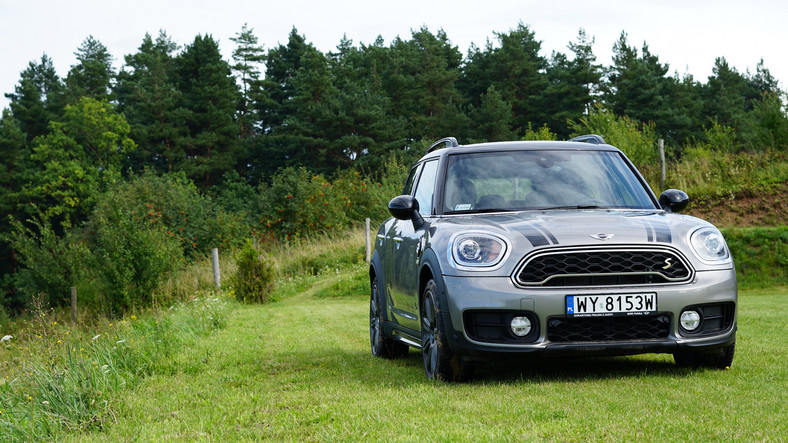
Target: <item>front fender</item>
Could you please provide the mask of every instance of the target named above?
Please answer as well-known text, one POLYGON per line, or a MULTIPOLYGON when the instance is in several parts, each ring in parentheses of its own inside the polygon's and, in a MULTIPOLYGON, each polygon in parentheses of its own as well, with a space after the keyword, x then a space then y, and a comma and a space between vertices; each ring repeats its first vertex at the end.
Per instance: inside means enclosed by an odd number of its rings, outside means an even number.
POLYGON ((449 347, 453 350, 458 349, 457 342, 462 339, 461 332, 456 330, 452 322, 451 314, 449 310, 448 296, 442 271, 441 262, 433 249, 426 249, 422 255, 420 271, 419 294, 420 299, 419 304, 419 314, 421 315, 422 304, 421 301, 421 296, 430 278, 434 280, 437 286, 443 324, 446 326, 446 331, 449 342, 449 347))

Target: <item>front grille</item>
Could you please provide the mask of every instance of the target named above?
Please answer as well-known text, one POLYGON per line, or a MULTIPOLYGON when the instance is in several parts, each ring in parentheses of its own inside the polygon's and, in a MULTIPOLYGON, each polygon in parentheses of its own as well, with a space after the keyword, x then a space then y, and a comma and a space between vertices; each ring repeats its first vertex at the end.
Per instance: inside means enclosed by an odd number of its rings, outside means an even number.
POLYGON ((670 331, 670 317, 664 314, 651 316, 574 318, 555 318, 548 320, 547 337, 549 341, 558 343, 579 342, 604 342, 667 338, 670 331))
POLYGON ((657 249, 640 250, 636 249, 596 249, 584 251, 551 251, 539 253, 527 259, 516 274, 515 279, 519 285, 528 286, 558 287, 571 286, 607 286, 675 283, 689 280, 692 276, 692 271, 688 264, 677 254, 669 250, 657 249))

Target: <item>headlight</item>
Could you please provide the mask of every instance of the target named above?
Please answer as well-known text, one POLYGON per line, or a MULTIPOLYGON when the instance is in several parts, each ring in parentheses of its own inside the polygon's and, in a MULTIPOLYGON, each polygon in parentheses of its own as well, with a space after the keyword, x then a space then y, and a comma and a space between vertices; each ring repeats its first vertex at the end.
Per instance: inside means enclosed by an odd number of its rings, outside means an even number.
POLYGON ((450 243, 450 255, 454 263, 460 267, 493 267, 501 263, 508 251, 507 243, 502 238, 488 234, 478 233, 463 233, 461 234, 456 234, 450 243))
POLYGON ((722 234, 715 228, 708 227, 702 228, 694 232, 691 237, 691 244, 693 249, 701 260, 712 262, 718 262, 728 260, 730 255, 722 234))

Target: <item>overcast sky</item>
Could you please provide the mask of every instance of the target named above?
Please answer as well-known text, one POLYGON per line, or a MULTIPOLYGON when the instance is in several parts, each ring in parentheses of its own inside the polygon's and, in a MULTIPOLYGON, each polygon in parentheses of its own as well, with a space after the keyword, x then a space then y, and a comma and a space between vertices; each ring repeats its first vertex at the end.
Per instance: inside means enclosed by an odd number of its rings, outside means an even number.
MULTIPOLYGON (((122 2, 107 0, 0 0, 0 93, 12 93, 22 70, 44 53, 52 58, 60 76, 65 77, 70 66, 76 62, 74 52, 88 35, 92 35, 104 44, 115 57, 115 69, 121 68, 124 55, 136 52, 146 32, 154 36, 162 29, 181 46, 190 43, 197 34, 210 34, 220 42, 223 56, 228 60, 234 47, 230 39, 247 22, 266 49, 285 42, 293 26, 322 52, 333 51, 344 34, 356 44, 373 42, 379 34, 388 45, 397 35, 408 40, 412 30, 426 25, 433 33, 442 28, 464 55, 472 42, 482 47, 494 31, 506 32, 520 23, 528 24, 542 44, 542 55, 549 56, 553 50, 568 53, 567 43, 575 41, 579 27, 595 38, 594 52, 601 64, 610 65, 613 44, 623 30, 628 33, 630 45, 640 46, 645 41, 662 62, 670 65, 671 72, 688 73, 705 82, 711 71, 716 57, 723 56, 741 72, 754 70, 760 58, 785 89, 788 79, 788 24, 788 3, 783 0, 672 0, 650 1, 622 0, 501 0, 477 1, 391 0, 384 2, 369 0, 267 0, 249 1, 235 0, 205 1, 134 0, 122 2)), ((8 100, 0 96, 0 108, 8 107, 8 100)))

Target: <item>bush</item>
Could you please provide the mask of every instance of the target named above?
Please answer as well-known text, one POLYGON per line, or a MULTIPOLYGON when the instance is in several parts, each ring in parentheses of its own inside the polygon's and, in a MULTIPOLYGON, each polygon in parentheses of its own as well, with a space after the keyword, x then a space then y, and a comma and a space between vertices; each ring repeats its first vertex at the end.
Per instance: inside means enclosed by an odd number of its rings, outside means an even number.
POLYGON ((640 123, 625 116, 617 116, 598 104, 587 116, 583 116, 576 122, 570 120, 569 124, 574 131, 573 136, 588 134, 597 134, 602 136, 606 142, 622 150, 633 163, 639 168, 645 165, 658 165, 659 160, 656 145, 655 127, 653 123, 646 124, 640 123))
POLYGON ((145 307, 151 304, 153 291, 180 265, 183 258, 183 250, 178 240, 167 234, 167 228, 155 219, 137 216, 127 208, 129 202, 123 200, 122 193, 109 193, 101 199, 90 220, 91 242, 95 269, 99 272, 104 288, 104 308, 111 312, 119 312, 135 308, 145 307))
POLYGON ((540 127, 536 130, 533 130, 531 123, 529 122, 524 134, 521 140, 530 141, 554 141, 558 139, 557 134, 551 132, 549 128, 546 124, 540 127))
POLYGON ((150 222, 163 225, 167 234, 180 242, 186 254, 193 257, 201 257, 209 254, 213 247, 228 250, 240 247, 248 236, 249 228, 240 215, 228 213, 208 198, 201 195, 194 184, 181 173, 159 176, 151 171, 146 171, 141 174, 133 177, 126 183, 119 186, 111 192, 124 209, 140 219, 146 219, 150 222))
POLYGON ((232 286, 238 299, 248 303, 263 303, 267 301, 273 286, 275 277, 274 267, 272 261, 255 249, 249 240, 246 245, 238 254, 236 260, 237 270, 230 280, 232 286))
POLYGON ((281 170, 274 176, 270 185, 261 185, 258 190, 257 229, 253 231, 253 235, 260 240, 291 240, 336 232, 343 232, 349 227, 363 223, 365 218, 369 218, 375 222, 379 222, 389 217, 387 206, 389 200, 400 193, 408 168, 392 157, 387 164, 388 176, 379 181, 353 170, 346 170, 338 173, 332 181, 319 174, 315 175, 303 168, 286 168, 281 170))
POLYGON ((67 306, 70 301, 70 288, 82 286, 85 280, 86 270, 85 264, 89 261, 90 252, 79 234, 70 229, 70 225, 66 222, 61 225, 66 234, 58 235, 53 228, 50 219, 39 211, 38 214, 27 220, 27 225, 14 219, 11 223, 14 230, 6 238, 18 252, 20 261, 26 268, 21 271, 16 279, 17 288, 24 293, 27 300, 39 293, 45 294, 48 304, 52 306, 67 306))

